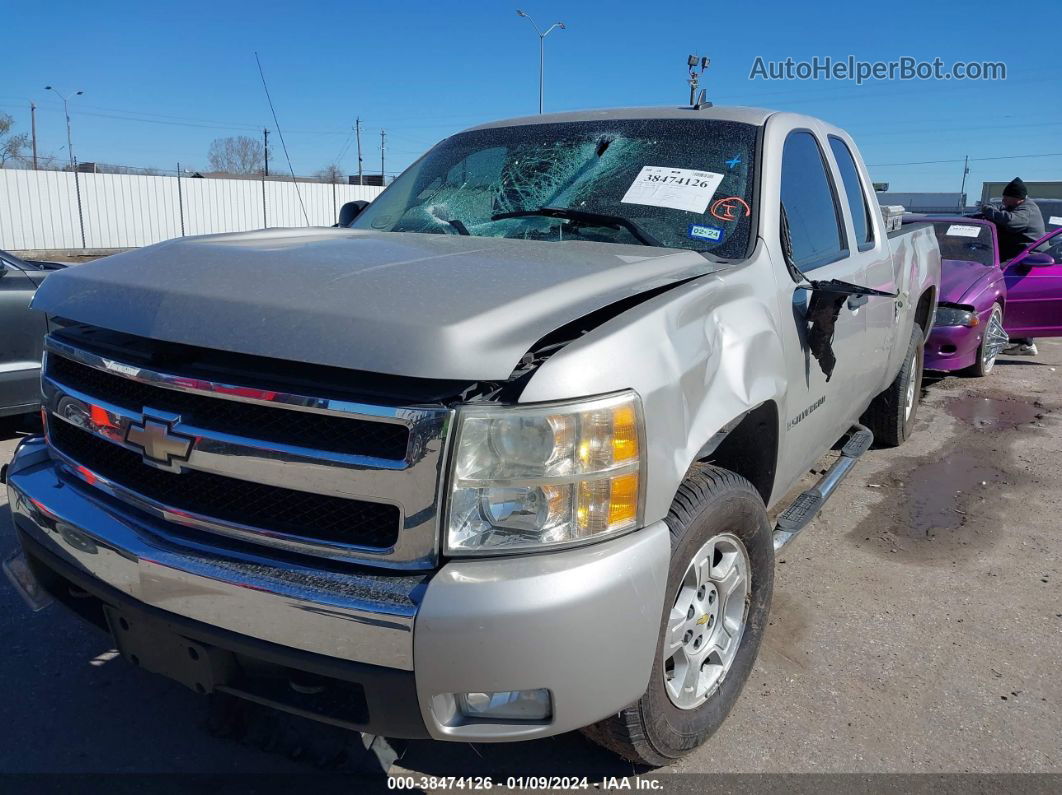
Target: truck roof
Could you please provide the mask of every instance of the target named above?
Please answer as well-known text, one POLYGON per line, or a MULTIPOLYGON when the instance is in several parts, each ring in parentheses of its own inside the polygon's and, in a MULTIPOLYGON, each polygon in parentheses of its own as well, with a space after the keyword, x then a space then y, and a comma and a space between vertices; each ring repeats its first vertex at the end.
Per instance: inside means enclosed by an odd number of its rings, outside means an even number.
POLYGON ((608 119, 699 119, 732 121, 760 125, 777 112, 768 109, 734 106, 714 106, 695 110, 689 106, 650 106, 648 107, 614 108, 575 111, 518 117, 490 122, 468 128, 475 130, 524 125, 607 120, 608 119))
POLYGON ((649 107, 610 108, 526 116, 494 121, 470 127, 466 131, 529 125, 609 120, 654 119, 697 119, 730 121, 762 126, 771 117, 791 123, 795 127, 805 127, 822 130, 824 134, 835 134, 850 138, 844 130, 816 117, 784 111, 740 106, 715 106, 699 109, 688 106, 647 106, 649 107))

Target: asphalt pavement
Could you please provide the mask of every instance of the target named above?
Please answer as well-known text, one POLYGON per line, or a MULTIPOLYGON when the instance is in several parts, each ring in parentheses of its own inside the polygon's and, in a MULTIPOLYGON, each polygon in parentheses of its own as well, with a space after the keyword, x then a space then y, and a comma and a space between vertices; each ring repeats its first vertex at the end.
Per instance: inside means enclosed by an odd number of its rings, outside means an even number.
MULTIPOLYGON (((915 436, 898 450, 868 452, 819 517, 780 555, 770 624, 755 670, 729 720, 708 744, 673 766, 678 772, 982 772, 1062 772, 1062 521, 1062 341, 1041 341, 1038 358, 1002 358, 991 377, 927 379, 915 436)), ((136 669, 114 655, 111 640, 55 606, 32 614, 5 581, 0 582, 0 759, 0 772, 300 773, 330 765, 357 745, 344 733, 253 715, 238 733, 217 716, 218 706, 176 684, 136 669)), ((585 775, 594 778, 629 775, 633 770, 575 733, 530 743, 498 745, 410 742, 392 772, 439 776, 585 775)), ((12 421, 0 421, 0 459, 7 460, 21 431, 12 421)), ((14 545, 6 503, 0 495, 0 552, 14 545)))

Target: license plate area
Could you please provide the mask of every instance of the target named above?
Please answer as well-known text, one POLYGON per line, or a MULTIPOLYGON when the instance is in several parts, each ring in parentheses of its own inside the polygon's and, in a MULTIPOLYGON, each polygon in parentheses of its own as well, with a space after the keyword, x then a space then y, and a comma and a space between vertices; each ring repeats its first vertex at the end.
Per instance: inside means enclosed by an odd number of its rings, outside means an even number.
POLYGON ((132 615, 105 604, 104 611, 109 628, 119 651, 131 664, 172 679, 201 694, 210 693, 232 681, 236 668, 235 658, 232 653, 202 644, 179 635, 161 623, 141 615, 132 615))
POLYGON ((3 571, 9 581, 26 604, 35 612, 39 611, 49 606, 54 600, 43 588, 33 573, 21 548, 17 549, 4 560, 2 566, 3 571))

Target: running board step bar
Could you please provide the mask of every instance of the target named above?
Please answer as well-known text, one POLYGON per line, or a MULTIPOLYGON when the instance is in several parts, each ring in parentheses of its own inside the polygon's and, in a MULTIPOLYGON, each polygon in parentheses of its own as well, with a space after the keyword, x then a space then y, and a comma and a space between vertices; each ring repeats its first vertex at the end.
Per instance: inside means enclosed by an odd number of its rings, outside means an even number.
POLYGON ((823 475, 814 487, 801 493, 779 516, 773 534, 774 550, 778 551, 809 525, 857 461, 870 447, 873 441, 873 433, 865 427, 857 424, 852 427, 850 436, 841 450, 838 458, 823 475))

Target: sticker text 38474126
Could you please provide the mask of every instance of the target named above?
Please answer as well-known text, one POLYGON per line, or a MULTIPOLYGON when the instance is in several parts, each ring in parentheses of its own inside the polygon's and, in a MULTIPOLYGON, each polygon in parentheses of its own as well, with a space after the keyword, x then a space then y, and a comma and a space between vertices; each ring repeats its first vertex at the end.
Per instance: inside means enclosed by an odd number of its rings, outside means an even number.
POLYGON ((703 214, 707 209, 710 201, 723 178, 722 174, 700 170, 652 166, 643 166, 620 202, 683 210, 703 214))

